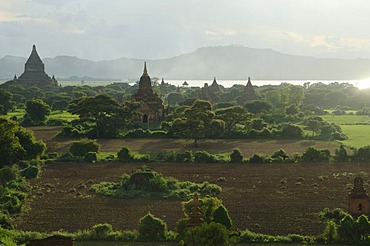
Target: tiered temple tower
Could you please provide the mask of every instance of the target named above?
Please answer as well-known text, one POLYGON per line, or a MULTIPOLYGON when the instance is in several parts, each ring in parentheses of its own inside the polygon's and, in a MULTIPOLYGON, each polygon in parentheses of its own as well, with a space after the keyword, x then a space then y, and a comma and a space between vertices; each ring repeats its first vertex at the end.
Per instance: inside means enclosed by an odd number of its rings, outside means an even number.
POLYGON ((146 62, 144 64, 144 69, 143 74, 140 79, 138 92, 132 96, 134 100, 142 102, 142 105, 139 111, 141 115, 141 119, 143 123, 147 123, 150 121, 158 122, 164 119, 165 115, 164 107, 162 100, 158 95, 158 94, 153 92, 151 81, 147 71, 146 62))
POLYGON ((242 95, 238 100, 238 103, 241 104, 242 104, 247 101, 257 100, 258 98, 256 94, 252 84, 251 81, 250 77, 248 77, 248 81, 246 87, 245 85, 244 91, 242 95))
POLYGON ((348 212, 352 215, 370 214, 370 202, 369 197, 363 185, 363 179, 360 177, 356 177, 354 180, 354 186, 350 192, 349 195, 348 212))
POLYGON ((36 46, 34 45, 33 45, 32 51, 26 63, 25 64, 25 71, 17 80, 16 75, 13 80, 15 84, 25 86, 35 86, 39 87, 52 86, 58 86, 57 80, 56 80, 54 76, 51 78, 46 74, 44 68, 44 64, 38 54, 36 50, 36 46))

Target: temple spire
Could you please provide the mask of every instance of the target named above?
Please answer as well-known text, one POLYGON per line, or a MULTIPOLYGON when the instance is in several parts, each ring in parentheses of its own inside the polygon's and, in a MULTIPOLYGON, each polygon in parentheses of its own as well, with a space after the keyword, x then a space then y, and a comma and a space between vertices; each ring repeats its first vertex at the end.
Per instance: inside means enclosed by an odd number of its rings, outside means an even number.
POLYGON ((144 62, 144 67, 143 76, 148 76, 146 64, 146 62, 144 62))

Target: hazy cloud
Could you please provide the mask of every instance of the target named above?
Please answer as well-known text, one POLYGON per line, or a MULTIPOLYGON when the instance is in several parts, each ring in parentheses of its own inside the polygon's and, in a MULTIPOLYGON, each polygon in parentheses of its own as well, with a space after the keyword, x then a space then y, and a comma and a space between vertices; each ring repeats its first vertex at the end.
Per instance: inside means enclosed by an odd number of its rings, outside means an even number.
POLYGON ((5 55, 28 56, 32 44, 36 44, 41 56, 48 57, 59 55, 70 55, 97 60, 118 58, 124 56, 143 58, 164 58, 195 50, 200 47, 213 45, 238 44, 258 48, 271 48, 281 52, 312 56, 354 58, 359 56, 370 58, 370 33, 365 31, 366 24, 370 22, 370 4, 365 0, 327 0, 323 1, 301 0, 292 1, 288 0, 232 0, 187 0, 122 0, 118 1, 110 0, 2 0, 0 4, 0 58, 5 55))

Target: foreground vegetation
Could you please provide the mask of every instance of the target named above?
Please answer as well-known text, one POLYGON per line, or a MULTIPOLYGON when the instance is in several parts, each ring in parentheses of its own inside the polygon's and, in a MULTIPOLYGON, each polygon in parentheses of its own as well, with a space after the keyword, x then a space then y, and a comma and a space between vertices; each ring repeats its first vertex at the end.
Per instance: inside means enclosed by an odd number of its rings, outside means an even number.
MULTIPOLYGON (((267 171, 261 166, 282 163, 300 163, 311 166, 315 163, 348 162, 357 163, 370 161, 369 139, 364 137, 368 130, 370 110, 365 106, 370 103, 367 91, 361 91, 349 84, 320 84, 297 86, 286 84, 256 88, 259 100, 241 102, 244 87, 236 85, 231 88, 220 88, 204 96, 198 88, 177 88, 167 84, 155 85, 154 90, 164 98, 168 113, 166 120, 159 123, 141 124, 138 112, 140 104, 130 100, 132 93, 136 91, 137 85, 131 86, 125 83, 116 83, 104 87, 72 86, 57 88, 24 88, 17 86, 10 86, 0 89, 0 114, 4 115, 0 119, 0 243, 7 245, 27 243, 30 239, 41 238, 54 234, 69 236, 79 240, 135 241, 178 242, 185 245, 226 245, 234 243, 358 243, 369 244, 369 219, 365 216, 354 218, 340 210, 325 210, 320 214, 327 228, 318 235, 312 236, 292 234, 278 236, 255 233, 244 228, 238 228, 230 217, 227 208, 228 200, 222 201, 215 196, 221 196, 221 184, 234 181, 220 175, 212 181, 219 182, 220 186, 204 181, 212 171, 212 165, 198 183, 165 178, 162 174, 144 167, 124 175, 117 181, 107 180, 96 183, 92 179, 59 194, 67 193, 75 199, 89 199, 97 194, 109 197, 157 199, 169 198, 182 200, 183 217, 177 220, 176 227, 169 231, 164 220, 149 212, 139 219, 137 230, 114 230, 111 224, 96 224, 89 229, 72 232, 59 231, 52 233, 26 232, 16 229, 20 216, 26 216, 33 208, 28 206, 49 193, 55 193, 55 185, 48 183, 41 187, 29 185, 40 176, 46 165, 55 165, 65 162, 77 165, 84 163, 112 163, 116 165, 139 163, 182 165, 188 164, 201 165, 222 163, 227 170, 235 164, 248 165, 261 164, 260 175, 267 171), (103 147, 95 139, 142 139, 172 139, 180 138, 192 140, 195 146, 169 151, 162 150, 138 152, 123 146, 117 146, 109 153, 102 151, 103 147), (253 149, 248 152, 232 146, 228 152, 221 152, 213 146, 224 139, 258 139, 267 142, 273 140, 276 147, 273 151, 261 153, 253 149), (64 141, 70 143, 69 147, 56 152, 46 151, 46 145, 21 126, 60 126, 61 130, 53 141, 56 146, 64 141), (320 148, 307 146, 300 152, 284 150, 278 142, 286 140, 339 141, 343 144, 329 150, 327 146, 320 148), (199 204, 203 223, 197 227, 188 227, 193 195, 198 192, 201 196, 199 204), (204 144, 205 139, 214 139, 208 151, 193 147, 204 144)), ((290 178, 287 173, 275 186, 277 197, 275 201, 293 199, 286 188, 290 178)), ((249 193, 268 180, 260 180, 245 190, 249 193)), ((302 186, 305 180, 302 174, 290 189, 302 186)), ((350 179, 355 175, 346 173, 332 175, 336 178, 343 176, 350 179)), ((323 182, 330 176, 317 173, 318 179, 323 182)), ((316 195, 319 184, 314 182, 310 187, 316 195)), ((251 198, 247 195, 238 199, 243 200, 251 198)), ((228 186, 227 192, 232 192, 234 188, 228 186)), ((144 143, 144 150, 151 149, 144 143)), ((268 192, 262 188, 259 193, 268 192)))

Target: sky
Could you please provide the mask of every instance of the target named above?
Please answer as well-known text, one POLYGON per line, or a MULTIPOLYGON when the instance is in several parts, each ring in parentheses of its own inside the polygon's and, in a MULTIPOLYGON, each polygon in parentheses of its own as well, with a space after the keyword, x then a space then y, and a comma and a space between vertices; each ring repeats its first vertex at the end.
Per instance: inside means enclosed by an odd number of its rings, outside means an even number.
POLYGON ((123 57, 146 59, 161 59, 192 52, 201 47, 227 45, 235 45, 256 48, 266 48, 289 54, 318 57, 355 59, 360 57, 370 59, 370 2, 366 0, 0 0, 0 58, 6 55, 28 57, 34 43, 42 58, 62 55, 75 56, 96 61, 116 59, 123 57))

